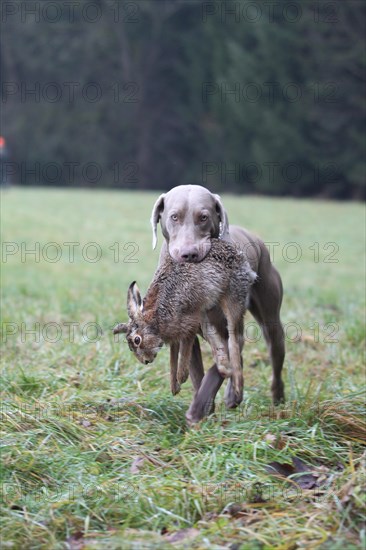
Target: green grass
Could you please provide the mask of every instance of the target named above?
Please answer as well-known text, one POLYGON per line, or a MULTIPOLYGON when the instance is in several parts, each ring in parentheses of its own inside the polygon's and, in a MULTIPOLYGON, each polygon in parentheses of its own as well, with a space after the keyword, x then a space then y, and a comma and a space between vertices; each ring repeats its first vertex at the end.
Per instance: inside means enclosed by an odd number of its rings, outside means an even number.
MULTIPOLYGON (((125 304, 127 285, 135 278, 144 293, 157 265, 158 253, 151 250, 150 211, 158 193, 68 191, 13 188, 2 193, 2 238, 5 243, 17 243, 20 252, 8 257, 2 271, 2 517, 2 548, 63 549, 195 548, 270 549, 284 550, 297 548, 356 549, 365 543, 364 513, 365 459, 364 386, 364 210, 361 204, 268 199, 252 197, 223 196, 231 223, 244 225, 275 246, 274 261, 283 278, 285 291, 282 318, 287 330, 287 353, 285 369, 287 404, 273 411, 270 405, 270 368, 263 339, 253 338, 254 320, 247 316, 249 342, 245 345, 245 400, 240 410, 226 411, 219 391, 216 414, 189 431, 183 419, 193 394, 189 381, 174 399, 169 392, 168 350, 164 349, 152 365, 139 365, 123 341, 115 341, 110 331, 116 322, 126 319, 125 304), (319 489, 301 489, 295 478, 284 479, 268 474, 269 462, 291 463, 296 456, 314 468, 321 484, 319 489), (60 244, 62 256, 59 262, 44 261, 42 253, 52 259, 56 248, 44 248, 51 241, 60 244), (40 256, 21 256, 22 242, 29 250, 39 243, 40 256), (89 262, 96 250, 83 246, 97 242, 103 256, 96 262, 89 262), (285 261, 297 252, 288 242, 295 242, 302 255, 298 262, 285 261), (69 262, 67 242, 76 242, 74 262, 69 262), (95 337, 95 328, 101 327, 103 334, 95 337), (116 242, 121 256, 115 258, 116 242)), ((209 349, 203 344, 205 365, 210 366, 209 349)))

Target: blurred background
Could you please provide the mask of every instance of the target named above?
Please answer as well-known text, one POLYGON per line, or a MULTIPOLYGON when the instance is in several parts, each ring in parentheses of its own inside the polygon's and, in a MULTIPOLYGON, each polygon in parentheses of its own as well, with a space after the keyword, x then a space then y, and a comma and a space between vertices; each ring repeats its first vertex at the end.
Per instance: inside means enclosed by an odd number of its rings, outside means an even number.
POLYGON ((365 197, 365 1, 267 1, 141 0, 25 1, 3 0, 2 5, 1 92, 2 124, 0 146, 2 184, 145 189, 169 189, 182 183, 199 183, 215 191, 345 199, 365 197))

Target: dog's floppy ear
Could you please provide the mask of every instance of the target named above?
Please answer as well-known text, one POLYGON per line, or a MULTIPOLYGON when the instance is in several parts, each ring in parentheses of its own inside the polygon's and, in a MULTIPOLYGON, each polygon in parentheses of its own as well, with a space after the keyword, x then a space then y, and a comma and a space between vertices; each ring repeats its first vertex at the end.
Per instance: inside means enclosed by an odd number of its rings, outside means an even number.
POLYGON ((164 208, 164 201, 165 193, 164 193, 159 196, 159 197, 155 203, 152 212, 151 219, 151 223, 153 231, 153 243, 152 245, 154 250, 156 248, 157 240, 157 223, 159 222, 161 214, 164 208))
POLYGON ((216 194, 214 194, 215 201, 216 205, 216 210, 219 216, 220 222, 220 232, 219 236, 222 238, 223 237, 228 237, 229 226, 228 217, 226 212, 223 206, 220 196, 216 194))
POLYGON ((138 287, 135 281, 130 284, 128 291, 127 300, 127 306, 128 314, 130 319, 134 319, 140 311, 141 312, 143 307, 141 295, 138 287))

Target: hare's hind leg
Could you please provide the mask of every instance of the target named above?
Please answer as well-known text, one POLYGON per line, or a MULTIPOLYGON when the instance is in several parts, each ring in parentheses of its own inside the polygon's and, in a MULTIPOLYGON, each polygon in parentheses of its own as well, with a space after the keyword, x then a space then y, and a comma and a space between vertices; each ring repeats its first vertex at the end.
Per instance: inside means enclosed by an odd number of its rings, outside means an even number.
POLYGON ((188 379, 189 373, 189 369, 191 360, 193 343, 194 343, 194 338, 185 339, 180 341, 179 348, 179 355, 178 366, 177 379, 179 384, 183 383, 188 379))
POLYGON ((243 365, 241 353, 243 345, 243 315, 242 311, 237 309, 236 304, 224 301, 222 305, 222 308, 227 320, 228 338, 228 351, 231 369, 231 378, 225 393, 225 403, 228 408, 235 408, 242 402, 243 396, 244 379, 243 374, 243 365))
POLYGON ((229 353, 227 340, 222 336, 213 324, 211 324, 207 315, 203 315, 201 323, 201 328, 203 336, 210 345, 213 357, 219 372, 223 377, 230 377, 232 373, 229 357, 229 353))
POLYGON ((173 395, 175 395, 180 392, 180 385, 178 382, 177 374, 178 372, 178 363, 179 343, 175 342, 170 345, 170 381, 171 391, 173 395))
POLYGON ((225 401, 228 408, 234 408, 242 402, 243 396, 244 381, 242 360, 240 342, 240 333, 238 323, 232 324, 228 321, 229 340, 228 342, 230 362, 232 367, 232 373, 225 397, 225 401))
POLYGON ((189 374, 192 382, 195 394, 197 393, 201 385, 202 380, 205 374, 203 364, 201 352, 200 343, 197 336, 196 336, 193 343, 192 352, 189 370, 189 374))

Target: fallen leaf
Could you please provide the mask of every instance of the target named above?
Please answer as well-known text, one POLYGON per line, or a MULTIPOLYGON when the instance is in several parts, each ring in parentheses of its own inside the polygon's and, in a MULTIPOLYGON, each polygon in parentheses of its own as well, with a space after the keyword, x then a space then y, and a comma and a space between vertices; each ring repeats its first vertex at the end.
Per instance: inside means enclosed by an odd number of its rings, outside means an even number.
POLYGON ((295 474, 304 474, 297 477, 293 480, 303 489, 310 489, 319 486, 318 479, 318 475, 314 472, 310 466, 306 464, 295 456, 292 460, 293 464, 287 464, 289 463, 282 464, 275 461, 270 463, 266 468, 269 473, 274 473, 286 478, 295 474))
POLYGON ((282 464, 276 461, 273 461, 266 466, 266 470, 270 473, 276 473, 283 477, 287 477, 295 473, 295 470, 292 464, 287 464, 289 463, 282 464))

